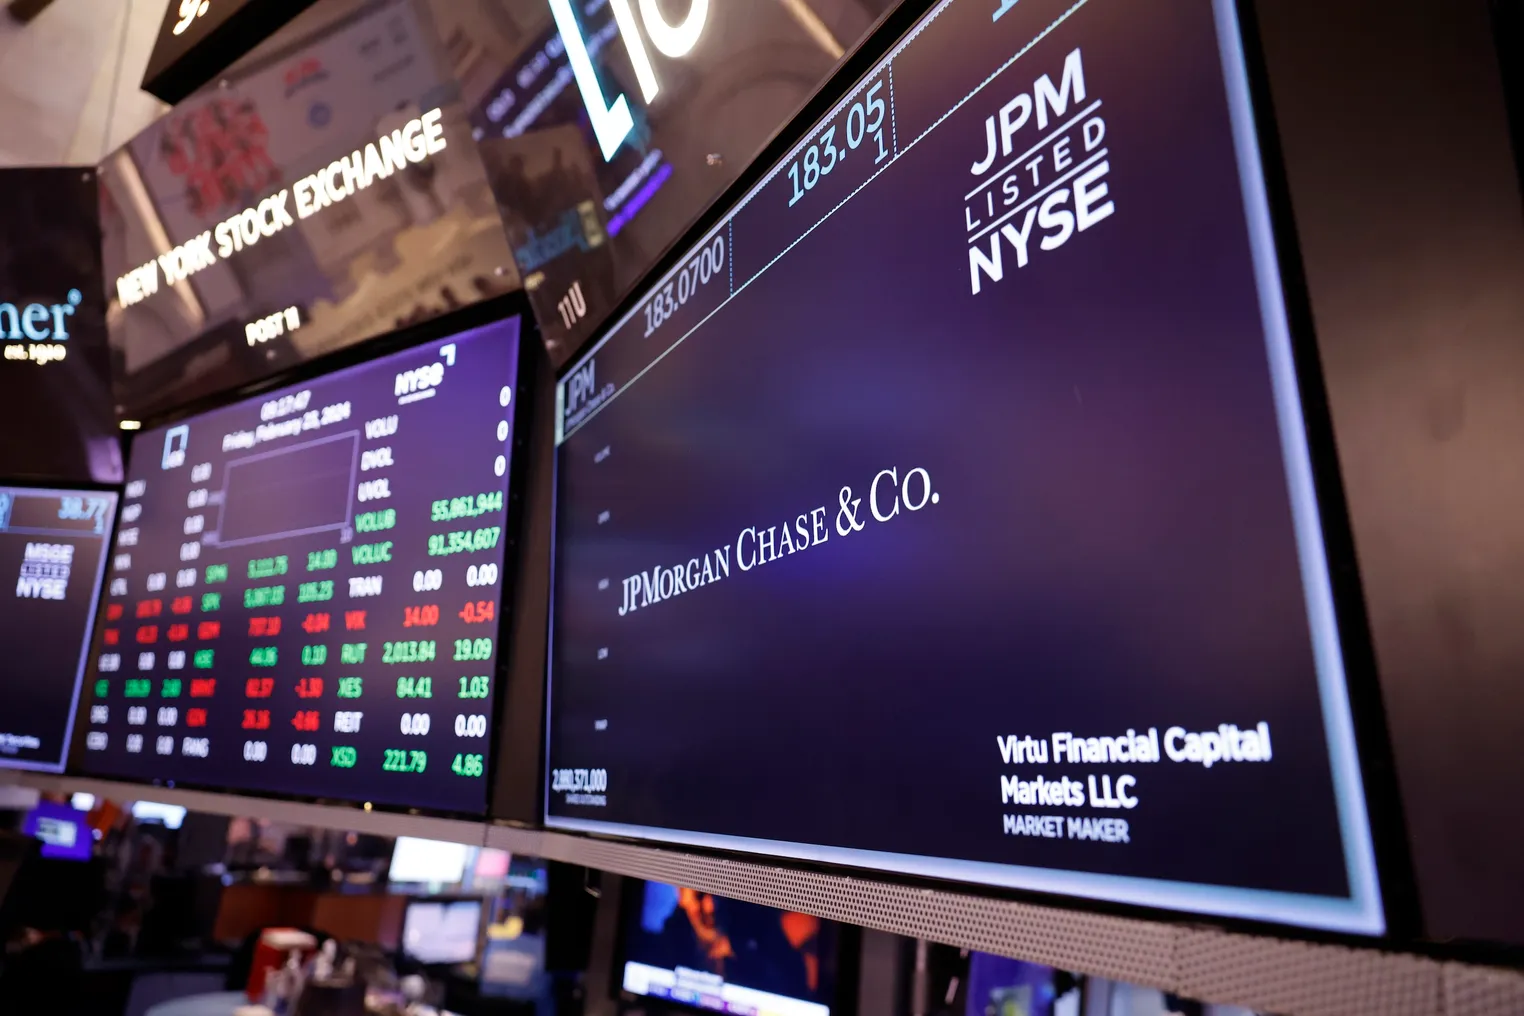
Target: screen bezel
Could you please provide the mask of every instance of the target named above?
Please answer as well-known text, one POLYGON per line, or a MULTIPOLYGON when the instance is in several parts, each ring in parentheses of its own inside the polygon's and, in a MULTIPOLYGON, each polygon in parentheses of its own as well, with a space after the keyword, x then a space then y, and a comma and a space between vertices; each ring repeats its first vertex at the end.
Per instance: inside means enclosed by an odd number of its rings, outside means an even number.
MULTIPOLYGON (((1410 852, 1336 443, 1256 13, 1256 0, 1223 0, 1235 14, 1284 311, 1323 548, 1368 829, 1375 862, 1374 878, 1384 930, 1378 933, 1329 929, 1257 918, 1203 914, 1149 905, 916 875, 882 868, 786 857, 758 849, 679 844, 685 852, 746 861, 775 858, 797 868, 828 873, 856 873, 903 884, 957 889, 995 898, 1038 901, 1046 905, 1248 930, 1270 930, 1314 941, 1362 942, 1417 939, 1421 926, 1410 852)), ((586 362, 603 342, 737 205, 940 0, 902 0, 844 58, 838 68, 757 153, 748 167, 661 253, 637 284, 555 371, 556 388, 586 362)), ((547 636, 541 822, 559 833, 633 844, 679 843, 660 836, 641 836, 609 830, 585 831, 549 825, 549 760, 553 709, 555 522, 559 514, 559 479, 553 479, 551 607, 547 636)), ((559 448, 553 449, 553 471, 559 464, 559 448)))
MULTIPOLYGON (((515 391, 504 534, 503 560, 496 630, 497 658, 493 672, 493 706, 489 720, 488 747, 492 750, 484 774, 481 809, 462 811, 279 792, 181 780, 140 780, 90 771, 82 735, 77 728, 69 745, 64 773, 71 776, 113 780, 143 786, 187 789, 395 814, 485 820, 491 805, 497 772, 493 764, 503 712, 499 696, 506 696, 519 557, 529 432, 533 411, 535 362, 543 353, 537 322, 522 290, 492 298, 381 337, 344 348, 243 386, 187 403, 170 412, 145 420, 129 446, 126 467, 130 473, 132 451, 140 433, 237 403, 265 393, 311 381, 518 315, 519 327, 515 391)), ((102 615, 101 607, 108 598, 104 571, 97 593, 95 620, 102 615)), ((118 495, 117 510, 119 516, 124 500, 125 482, 118 495)), ((95 627, 92 623, 86 659, 94 644, 95 627)), ((86 684, 82 671, 80 689, 86 684)))
MULTIPOLYGON (((616 929, 608 989, 613 1000, 636 1001, 661 1011, 711 1013, 715 1011, 668 999, 626 992, 623 988, 625 967, 629 959, 631 919, 643 905, 645 888, 649 880, 624 878, 620 889, 616 929)), ((835 962, 836 980, 830 1003, 831 1016, 850 1016, 857 1011, 858 987, 860 972, 861 930, 858 926, 826 918, 817 918, 835 929, 835 962)), ((732 900, 737 903, 785 913, 790 912, 767 904, 756 904, 710 892, 705 894, 732 900)))
POLYGON ((57 775, 65 773, 72 757, 78 711, 81 707, 97 621, 104 598, 105 580, 118 526, 124 488, 120 485, 93 483, 77 483, 65 486, 59 484, 9 480, 0 476, 0 488, 46 494, 72 495, 79 493, 111 494, 116 501, 107 521, 91 604, 86 620, 86 633, 75 675, 73 698, 58 761, 54 763, 37 763, 0 760, 0 772, 37 772, 57 775))

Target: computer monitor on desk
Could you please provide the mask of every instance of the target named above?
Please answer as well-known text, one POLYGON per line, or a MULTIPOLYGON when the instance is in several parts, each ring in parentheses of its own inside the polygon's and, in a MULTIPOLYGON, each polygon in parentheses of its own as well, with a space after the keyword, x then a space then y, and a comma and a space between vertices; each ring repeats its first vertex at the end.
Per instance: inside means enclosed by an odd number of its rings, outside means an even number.
POLYGON ((471 962, 476 958, 484 903, 478 898, 422 898, 409 901, 404 911, 400 950, 403 959, 426 966, 445 966, 471 962))

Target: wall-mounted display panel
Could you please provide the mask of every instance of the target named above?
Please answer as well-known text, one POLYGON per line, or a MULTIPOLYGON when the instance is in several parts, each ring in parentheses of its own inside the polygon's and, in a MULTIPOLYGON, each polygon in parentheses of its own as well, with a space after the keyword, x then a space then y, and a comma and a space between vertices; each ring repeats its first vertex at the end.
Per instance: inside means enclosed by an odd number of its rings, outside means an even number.
POLYGON ((89 641, 117 504, 117 493, 106 490, 54 490, 0 486, 0 660, 0 767, 62 772, 76 715, 89 641))
POLYGON ((1341 631, 1323 525, 1314 462, 1327 466, 1331 444, 1302 406, 1306 362, 1295 356, 1240 26, 1230 0, 1197 0, 1144 11, 1112 0, 937 3, 565 373, 558 389, 557 495, 545 822, 553 827, 1244 919, 1374 935, 1385 927, 1346 669, 1341 631))
POLYGON ((89 729, 75 742, 74 767, 90 775, 473 813, 485 808, 502 593, 509 533, 510 478, 521 318, 508 317, 138 434, 91 667, 89 729))

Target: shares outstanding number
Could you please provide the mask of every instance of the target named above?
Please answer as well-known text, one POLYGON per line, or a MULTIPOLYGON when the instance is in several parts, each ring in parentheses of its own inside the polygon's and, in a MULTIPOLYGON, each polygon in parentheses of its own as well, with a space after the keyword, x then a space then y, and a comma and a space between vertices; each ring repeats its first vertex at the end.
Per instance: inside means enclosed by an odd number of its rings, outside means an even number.
POLYGON ((552 774, 552 792, 587 792, 598 793, 606 791, 608 786, 608 778, 607 771, 603 769, 553 769, 552 774))

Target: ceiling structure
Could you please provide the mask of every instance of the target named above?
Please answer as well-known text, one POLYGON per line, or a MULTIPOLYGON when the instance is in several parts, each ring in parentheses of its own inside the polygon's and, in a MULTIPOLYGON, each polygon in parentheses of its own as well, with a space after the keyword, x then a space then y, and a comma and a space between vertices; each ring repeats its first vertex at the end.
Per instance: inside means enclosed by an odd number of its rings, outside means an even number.
POLYGON ((162 114, 166 106, 139 89, 143 72, 169 0, 52 0, 24 24, 11 14, 0 14, 0 156, 0 166, 91 164, 162 114))

